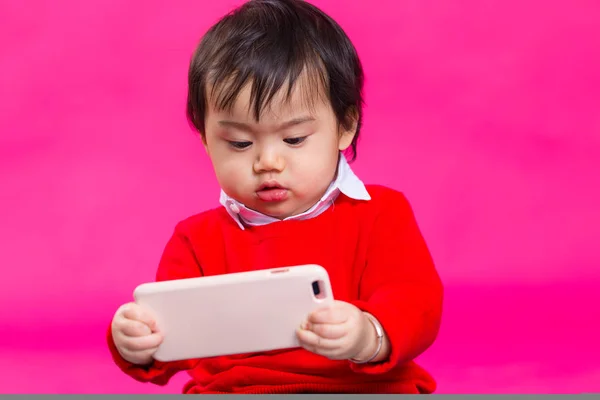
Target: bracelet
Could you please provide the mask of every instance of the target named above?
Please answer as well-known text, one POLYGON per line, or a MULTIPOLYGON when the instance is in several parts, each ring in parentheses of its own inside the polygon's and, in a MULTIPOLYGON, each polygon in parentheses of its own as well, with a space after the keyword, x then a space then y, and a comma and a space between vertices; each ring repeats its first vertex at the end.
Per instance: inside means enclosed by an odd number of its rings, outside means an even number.
POLYGON ((367 360, 361 361, 351 358, 350 361, 356 364, 363 364, 368 363, 375 359, 379 354, 382 348, 383 342, 383 338, 384 334, 383 329, 380 323, 374 317, 369 314, 365 313, 365 315, 373 325, 375 329, 378 342, 377 348, 373 355, 369 358, 367 360))

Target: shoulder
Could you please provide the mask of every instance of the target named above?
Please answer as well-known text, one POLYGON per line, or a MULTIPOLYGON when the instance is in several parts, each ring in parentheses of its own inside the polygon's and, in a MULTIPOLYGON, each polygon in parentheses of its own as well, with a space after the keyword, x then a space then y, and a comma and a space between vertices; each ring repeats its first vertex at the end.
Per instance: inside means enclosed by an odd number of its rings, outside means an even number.
POLYGON ((175 234, 177 234, 189 237, 196 237, 215 233, 219 230, 221 230, 228 224, 235 224, 223 207, 216 207, 190 216, 178 222, 175 228, 175 234))
POLYGON ((389 206, 398 207, 410 207, 407 199, 403 192, 382 185, 370 184, 365 186, 372 200, 366 203, 371 203, 372 206, 378 208, 385 208, 389 206))
POLYGON ((413 217, 413 210, 407 198, 403 192, 386 186, 373 184, 364 185, 372 200, 367 201, 353 202, 352 212, 356 215, 360 215, 362 219, 373 222, 382 221, 402 221, 413 217))

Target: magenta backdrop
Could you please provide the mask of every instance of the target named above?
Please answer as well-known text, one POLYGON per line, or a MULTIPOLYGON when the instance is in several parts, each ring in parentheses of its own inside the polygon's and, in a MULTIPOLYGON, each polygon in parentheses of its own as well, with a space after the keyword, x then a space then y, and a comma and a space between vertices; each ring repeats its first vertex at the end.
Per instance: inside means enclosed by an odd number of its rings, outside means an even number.
MULTIPOLYGON (((407 193, 447 287, 446 311, 439 341, 420 360, 439 380, 439 393, 567 392, 600 391, 599 345, 593 327, 599 320, 600 169, 600 7, 597 1, 448 0, 322 1, 314 1, 343 25, 361 53, 367 75, 365 124, 355 169, 365 181, 390 185, 407 193)), ((65 0, 61 1, 5 0, 0 4, 0 258, 4 268, 0 284, 0 392, 92 393, 179 392, 187 376, 180 374, 164 389, 135 382, 113 367, 103 341, 106 327, 117 305, 130 300, 134 285, 152 279, 159 256, 177 220, 218 204, 218 187, 198 139, 190 132, 184 117, 187 60, 202 32, 237 1, 65 0)))

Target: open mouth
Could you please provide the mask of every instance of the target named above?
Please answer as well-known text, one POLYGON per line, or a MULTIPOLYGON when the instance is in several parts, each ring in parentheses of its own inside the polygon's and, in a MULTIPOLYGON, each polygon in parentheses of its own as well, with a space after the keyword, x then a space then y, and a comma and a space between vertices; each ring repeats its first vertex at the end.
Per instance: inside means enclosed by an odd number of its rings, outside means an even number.
POLYGON ((288 194, 288 190, 281 185, 277 182, 267 182, 262 184, 256 192, 258 198, 263 201, 270 202, 284 201, 283 200, 287 199, 288 194))
POLYGON ((278 182, 272 181, 271 181, 263 183, 259 188, 258 191, 268 190, 279 189, 284 189, 278 182))

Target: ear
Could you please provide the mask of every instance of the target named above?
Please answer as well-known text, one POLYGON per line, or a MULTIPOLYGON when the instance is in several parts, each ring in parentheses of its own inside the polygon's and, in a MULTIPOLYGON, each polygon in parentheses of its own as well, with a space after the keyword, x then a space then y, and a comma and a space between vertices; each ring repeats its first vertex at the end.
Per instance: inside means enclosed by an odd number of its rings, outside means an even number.
POLYGON ((208 148, 206 139, 206 135, 201 133, 200 135, 202 142, 204 148, 207 154, 208 154, 208 148))
POLYGON ((359 117, 356 108, 352 107, 347 113, 346 120, 350 122, 349 129, 348 129, 343 126, 348 124, 339 124, 339 132, 338 147, 340 151, 344 151, 351 145, 354 138, 356 134, 358 126, 358 119, 359 117))

